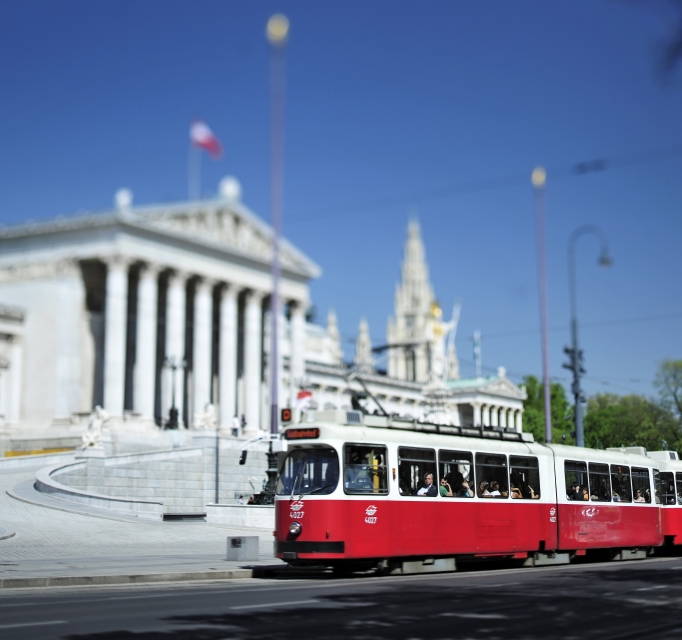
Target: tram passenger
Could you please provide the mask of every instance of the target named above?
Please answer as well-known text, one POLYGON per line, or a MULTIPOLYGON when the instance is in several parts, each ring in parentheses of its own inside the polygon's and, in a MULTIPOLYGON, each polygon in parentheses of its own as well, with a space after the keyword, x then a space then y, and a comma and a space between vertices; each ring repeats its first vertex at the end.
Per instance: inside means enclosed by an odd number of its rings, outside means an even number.
POLYGON ((453 497, 453 491, 451 486, 448 482, 446 478, 442 478, 440 485, 440 495, 444 497, 453 497))
POLYGON ((578 501, 580 500, 584 500, 583 492, 582 492, 578 483, 574 482, 571 485, 571 490, 567 497, 570 500, 578 501))
POLYGON ((420 496, 434 497, 438 495, 438 491, 433 483, 433 473, 426 473, 424 476, 424 485, 417 491, 417 495, 420 496))
MULTIPOLYGON (((511 498, 514 499, 522 499, 523 497, 521 490, 517 487, 512 485, 511 490, 511 498)), ((570 496, 569 499, 571 499, 570 496)))
POLYGON ((474 489, 467 480, 463 480, 460 491, 459 490, 456 497, 461 497, 474 498, 474 489))
POLYGON ((587 501, 590 499, 588 488, 585 484, 581 490, 582 496, 582 500, 587 501))
POLYGON ((534 488, 530 485, 528 485, 528 488, 530 492, 531 498, 531 499, 535 500, 540 498, 540 496, 539 494, 535 492, 534 488))
POLYGON ((642 503, 647 501, 646 500, 643 495, 641 489, 637 489, 635 493, 635 497, 634 502, 638 502, 642 503))
POLYGON ((479 485, 479 497, 493 497, 490 491, 488 490, 489 484, 487 481, 482 481, 479 485))

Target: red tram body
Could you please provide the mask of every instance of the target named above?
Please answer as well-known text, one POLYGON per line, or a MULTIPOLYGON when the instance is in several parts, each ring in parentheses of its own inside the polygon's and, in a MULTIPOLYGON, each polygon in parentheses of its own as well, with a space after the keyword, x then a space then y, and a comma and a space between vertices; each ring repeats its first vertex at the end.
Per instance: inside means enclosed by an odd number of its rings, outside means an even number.
POLYGON ((658 462, 660 473, 661 495, 661 512, 662 530, 665 541, 669 544, 676 545, 682 545, 682 462, 678 458, 677 452, 663 451, 658 451, 647 454, 658 462))
POLYGON ((611 549, 625 557, 645 557, 647 550, 663 544, 658 460, 625 451, 603 451, 534 443, 531 436, 513 430, 438 426, 367 415, 352 411, 309 412, 307 423, 287 427, 288 453, 282 454, 276 500, 275 555, 292 564, 325 564, 338 568, 363 566, 402 570, 454 570, 455 560, 501 556, 526 559, 529 564, 562 563, 593 549, 611 549))

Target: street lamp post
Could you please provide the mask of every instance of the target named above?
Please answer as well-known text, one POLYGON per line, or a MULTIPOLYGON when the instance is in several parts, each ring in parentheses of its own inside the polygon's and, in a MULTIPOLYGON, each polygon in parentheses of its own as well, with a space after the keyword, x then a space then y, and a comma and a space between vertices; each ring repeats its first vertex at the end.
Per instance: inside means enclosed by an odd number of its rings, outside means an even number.
POLYGON ((186 362, 175 357, 171 356, 172 357, 166 357, 163 364, 164 368, 170 369, 171 373, 171 387, 172 391, 171 400, 171 407, 169 411, 169 418, 165 425, 165 429, 178 429, 179 425, 179 413, 176 404, 176 373, 178 369, 182 370, 186 367, 186 362))
POLYGON ((595 225, 585 225, 576 229, 569 238, 568 247, 568 259, 571 319, 571 335, 572 347, 564 347, 564 352, 569 356, 570 362, 562 366, 573 371, 572 392, 574 396, 575 435, 577 447, 585 447, 582 406, 584 399, 580 384, 581 377, 585 372, 583 365, 583 353, 579 346, 578 332, 575 257, 575 249, 577 242, 582 236, 590 234, 595 236, 602 243, 598 262, 600 266, 608 267, 613 263, 609 254, 606 235, 602 229, 595 225))

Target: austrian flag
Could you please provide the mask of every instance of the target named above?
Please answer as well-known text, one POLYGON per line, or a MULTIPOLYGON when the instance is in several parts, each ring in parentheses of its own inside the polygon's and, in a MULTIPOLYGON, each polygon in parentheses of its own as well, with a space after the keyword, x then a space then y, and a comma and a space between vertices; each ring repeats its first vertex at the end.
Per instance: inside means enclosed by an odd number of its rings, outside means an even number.
POLYGON ((220 142, 205 122, 200 120, 196 120, 191 123, 190 130, 190 138, 192 145, 198 148, 206 150, 213 159, 218 159, 222 154, 222 147, 220 142))

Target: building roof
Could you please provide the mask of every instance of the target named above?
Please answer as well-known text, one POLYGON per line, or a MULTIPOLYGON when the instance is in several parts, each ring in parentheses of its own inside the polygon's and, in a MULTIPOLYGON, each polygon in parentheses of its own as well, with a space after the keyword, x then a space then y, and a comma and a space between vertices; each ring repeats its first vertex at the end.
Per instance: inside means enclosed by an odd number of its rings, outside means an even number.
MULTIPOLYGON (((59 216, 53 219, 39 222, 27 222, 19 225, 0 228, 0 241, 65 233, 79 230, 96 229, 118 226, 147 231, 190 242, 266 264, 272 263, 272 248, 274 232, 271 226, 240 202, 217 199, 213 200, 133 207, 123 207, 101 212, 91 212, 70 216, 59 216)), ((282 239, 280 243, 280 258, 283 269, 305 278, 317 278, 322 274, 319 266, 287 240, 282 239)))

